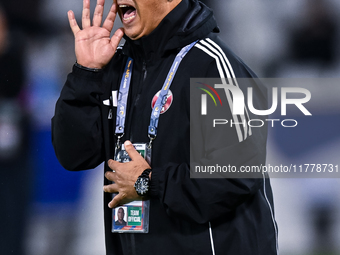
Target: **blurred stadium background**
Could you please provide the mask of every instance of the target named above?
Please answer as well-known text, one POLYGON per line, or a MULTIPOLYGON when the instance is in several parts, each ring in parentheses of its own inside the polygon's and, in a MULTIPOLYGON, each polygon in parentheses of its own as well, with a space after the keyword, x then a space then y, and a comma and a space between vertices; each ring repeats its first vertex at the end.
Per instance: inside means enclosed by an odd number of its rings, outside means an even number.
MULTIPOLYGON (((79 21, 81 16, 82 0, 0 0, 0 202, 0 255, 33 255, 83 255, 104 254, 102 186, 102 166, 94 170, 74 173, 64 170, 57 161, 51 143, 50 120, 54 113, 54 106, 67 75, 75 61, 73 36, 68 24, 67 11, 72 9, 79 21)), ((221 30, 221 36, 234 52, 242 58, 260 77, 339 78, 340 74, 339 48, 340 4, 338 0, 231 0, 217 1, 203 1, 213 9, 221 30)), ((279 227, 279 246, 281 255, 340 255, 340 179, 272 179, 276 211, 276 217, 279 227)), ((340 163, 340 120, 339 87, 324 87, 320 84, 311 98, 318 102, 311 121, 294 130, 281 128, 270 129, 268 144, 268 164, 340 163)), ((112 0, 106 3, 107 11, 112 0)))

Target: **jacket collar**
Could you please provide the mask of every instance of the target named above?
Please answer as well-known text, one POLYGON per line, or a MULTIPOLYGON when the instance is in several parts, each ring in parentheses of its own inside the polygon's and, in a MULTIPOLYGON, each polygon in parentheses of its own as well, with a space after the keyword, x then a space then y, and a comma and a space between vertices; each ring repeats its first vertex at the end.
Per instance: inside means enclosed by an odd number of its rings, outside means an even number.
POLYGON ((123 53, 130 56, 135 59, 141 58, 148 62, 162 57, 172 51, 179 49, 196 40, 203 38, 212 31, 217 32, 219 31, 211 9, 196 0, 182 0, 161 22, 157 28, 153 32, 146 36, 134 41, 124 35, 126 41, 124 46, 123 53))

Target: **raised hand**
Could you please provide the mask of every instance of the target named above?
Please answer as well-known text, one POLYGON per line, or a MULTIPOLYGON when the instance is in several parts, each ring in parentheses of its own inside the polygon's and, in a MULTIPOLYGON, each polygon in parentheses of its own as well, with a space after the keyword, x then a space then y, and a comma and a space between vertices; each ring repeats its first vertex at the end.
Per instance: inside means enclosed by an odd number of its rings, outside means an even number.
POLYGON ((105 0, 97 0, 97 4, 93 16, 92 24, 91 26, 90 13, 90 0, 83 0, 82 23, 82 29, 79 28, 73 11, 69 11, 68 14, 69 23, 75 38, 75 52, 78 64, 90 68, 95 68, 100 69, 107 65, 115 53, 117 47, 124 34, 122 27, 118 29, 110 39, 110 34, 113 28, 117 12, 116 5, 117 4, 113 3, 107 16, 102 26, 101 27, 105 0))

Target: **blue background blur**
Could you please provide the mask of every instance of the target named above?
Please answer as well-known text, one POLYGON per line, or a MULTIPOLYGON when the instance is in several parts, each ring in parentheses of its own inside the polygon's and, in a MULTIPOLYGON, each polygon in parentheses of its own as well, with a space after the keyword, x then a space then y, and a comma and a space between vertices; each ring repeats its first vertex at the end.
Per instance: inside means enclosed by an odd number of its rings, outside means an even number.
MULTIPOLYGON (((81 16, 82 0, 1 0, 0 55, 5 54, 7 47, 1 48, 1 34, 5 34, 4 39, 23 50, 20 60, 22 71, 22 85, 16 94, 8 97, 0 94, 0 103, 17 106, 26 122, 20 137, 27 140, 15 160, 0 156, 1 191, 6 203, 1 208, 13 208, 13 215, 6 210, 4 220, 8 223, 0 226, 0 254, 51 255, 55 254, 74 255, 105 254, 102 207, 102 195, 103 173, 102 166, 90 171, 68 172, 62 168, 55 157, 51 142, 50 122, 54 112, 54 107, 67 75, 75 61, 73 36, 68 24, 67 11, 72 8, 79 22, 81 16), (9 236, 14 245, 7 241, 9 236)), ((215 10, 215 15, 221 29, 221 36, 231 49, 261 77, 340 77, 339 17, 340 5, 339 0, 252 0, 235 0, 215 1, 204 1, 215 10)), ((340 254, 340 181, 336 179, 272 179, 276 216, 279 227, 279 245, 281 255, 340 254)), ((324 87, 320 86, 312 96, 318 103, 313 109, 313 118, 307 120, 300 116, 302 125, 295 129, 276 128, 270 130, 268 142, 268 163, 274 164, 339 163, 340 141, 340 112, 339 87, 324 87)), ((0 110, 0 140, 2 122, 0 110)), ((9 86, 5 81, 0 87, 9 86)), ((108 0, 106 10, 112 4, 108 0)), ((6 124, 16 123, 13 119, 6 124)), ((118 21, 114 28, 121 26, 118 21)), ((90 5, 95 7, 95 0, 90 5)))

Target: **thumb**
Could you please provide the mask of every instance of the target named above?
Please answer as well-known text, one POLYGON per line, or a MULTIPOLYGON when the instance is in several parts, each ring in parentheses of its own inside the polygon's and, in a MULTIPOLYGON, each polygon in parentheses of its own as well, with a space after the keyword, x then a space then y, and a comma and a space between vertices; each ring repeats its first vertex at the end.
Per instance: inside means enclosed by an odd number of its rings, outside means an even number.
POLYGON ((129 156, 130 156, 131 160, 134 160, 138 158, 136 157, 141 157, 141 156, 134 147, 132 143, 131 142, 127 140, 128 141, 125 141, 124 145, 125 149, 129 156))

